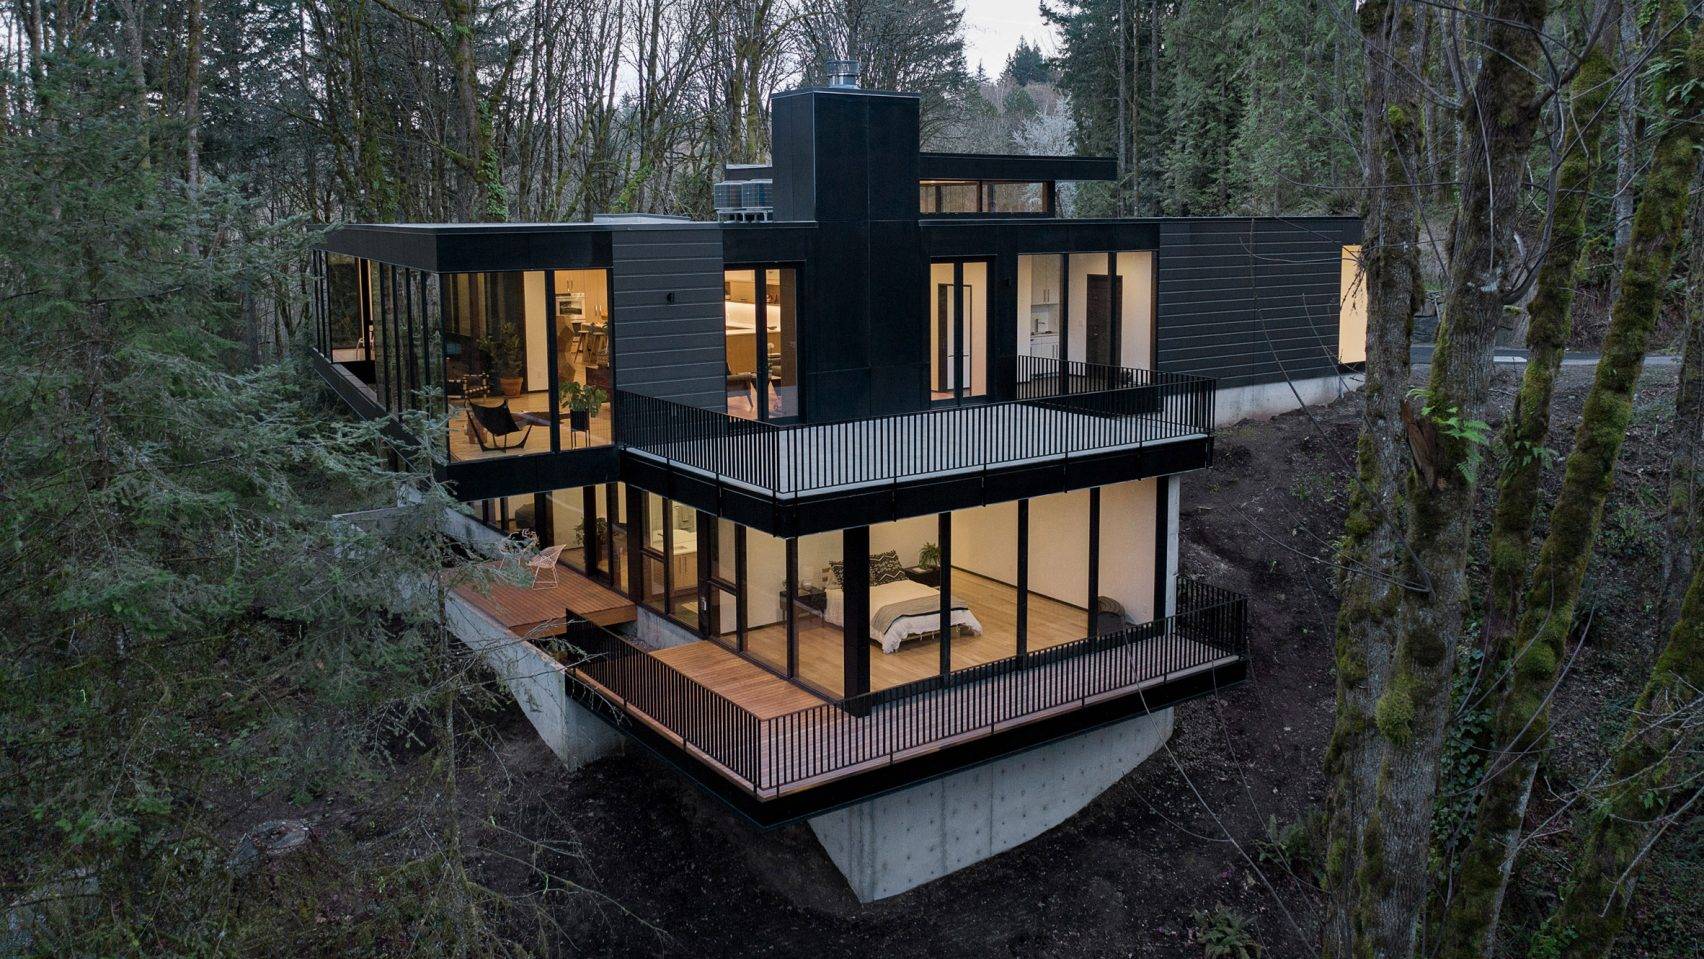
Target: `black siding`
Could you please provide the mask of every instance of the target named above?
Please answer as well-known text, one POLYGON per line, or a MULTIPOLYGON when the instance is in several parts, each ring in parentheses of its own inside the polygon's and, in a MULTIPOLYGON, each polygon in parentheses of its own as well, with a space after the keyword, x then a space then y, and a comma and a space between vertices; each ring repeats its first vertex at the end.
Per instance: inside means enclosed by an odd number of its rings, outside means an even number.
POLYGON ((721 408, 726 384, 723 301, 723 253, 721 229, 713 223, 670 229, 620 230, 612 232, 612 304, 611 317, 616 385, 621 389, 701 407, 721 408))
POLYGON ((1314 218, 1159 218, 1160 242, 1157 260, 1158 369, 1214 377, 1223 388, 1323 377, 1336 373, 1341 246, 1360 242, 1360 221, 1354 218, 1322 217, 1314 218))

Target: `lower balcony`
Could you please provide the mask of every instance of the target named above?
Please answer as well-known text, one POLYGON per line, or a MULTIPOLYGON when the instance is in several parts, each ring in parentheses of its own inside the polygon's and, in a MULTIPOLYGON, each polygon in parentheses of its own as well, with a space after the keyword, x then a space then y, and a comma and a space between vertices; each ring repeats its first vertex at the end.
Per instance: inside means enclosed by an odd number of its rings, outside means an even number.
POLYGON ((1179 580, 1177 614, 1110 633, 1064 642, 860 696, 826 700, 707 639, 653 651, 590 624, 571 620, 563 639, 572 695, 760 823, 783 822, 1137 714, 1149 712, 1238 683, 1247 677, 1246 599, 1208 585, 1179 580))

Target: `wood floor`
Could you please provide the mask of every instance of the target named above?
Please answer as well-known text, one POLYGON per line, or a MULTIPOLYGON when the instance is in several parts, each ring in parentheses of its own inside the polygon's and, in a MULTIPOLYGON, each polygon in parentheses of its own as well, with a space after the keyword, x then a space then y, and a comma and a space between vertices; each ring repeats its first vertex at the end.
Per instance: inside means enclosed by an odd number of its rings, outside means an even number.
POLYGON ((722 695, 763 720, 821 704, 822 699, 774 675, 713 642, 701 640, 653 652, 653 657, 674 667, 709 689, 722 695))
MULTIPOLYGON (((468 428, 466 406, 460 401, 452 401, 448 426, 451 462, 457 462, 550 451, 550 430, 548 425, 534 425, 524 445, 506 451, 482 450, 468 428)), ((588 445, 586 434, 571 432, 567 420, 567 414, 563 413, 559 425, 564 449, 571 448, 570 443, 579 446, 604 446, 611 442, 611 405, 605 402, 590 423, 590 441, 588 445)), ((548 416, 549 405, 546 391, 533 391, 508 399, 512 413, 529 412, 548 416)), ((489 404, 497 402, 499 397, 475 401, 489 404)))
MULTIPOLYGON (((983 627, 982 635, 954 635, 951 668, 957 670, 1016 655, 1016 587, 956 568, 952 572, 951 592, 968 605, 983 627)), ((837 698, 843 693, 843 642, 841 628, 826 624, 815 612, 799 609, 799 677, 837 698)), ((872 639, 871 662, 871 689, 880 690, 936 675, 939 671, 940 641, 932 639, 907 640, 894 654, 884 653, 872 639)), ((1088 634, 1087 612, 1081 607, 1030 592, 1028 622, 1028 648, 1033 651, 1081 639, 1088 634)), ((786 659, 785 624, 775 624, 748 631, 747 653, 784 671, 786 659)))

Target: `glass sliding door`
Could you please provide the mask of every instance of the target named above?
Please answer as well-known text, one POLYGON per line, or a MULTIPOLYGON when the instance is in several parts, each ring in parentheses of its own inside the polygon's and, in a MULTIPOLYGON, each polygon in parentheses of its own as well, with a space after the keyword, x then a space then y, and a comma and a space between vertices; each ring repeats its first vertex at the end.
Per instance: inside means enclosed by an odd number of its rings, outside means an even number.
POLYGON ((797 313, 798 283, 797 270, 789 267, 760 267, 724 271, 724 295, 726 378, 726 412, 737 417, 761 420, 794 418, 799 415, 799 368, 797 352, 797 313))
POLYGON ((930 394, 932 401, 955 400, 985 395, 987 391, 987 330, 989 264, 982 259, 932 262, 930 272, 928 311, 930 326, 930 394))

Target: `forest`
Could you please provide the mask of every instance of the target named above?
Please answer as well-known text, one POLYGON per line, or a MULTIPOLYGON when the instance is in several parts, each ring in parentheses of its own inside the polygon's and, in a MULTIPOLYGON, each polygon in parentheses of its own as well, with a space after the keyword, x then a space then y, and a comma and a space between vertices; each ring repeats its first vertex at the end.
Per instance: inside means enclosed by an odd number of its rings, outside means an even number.
MULTIPOLYGON (((380 425, 353 420, 309 373, 307 252, 328 225, 351 222, 582 221, 602 212, 707 215, 723 165, 768 159, 770 95, 822 79, 829 59, 860 60, 865 87, 921 93, 925 150, 1115 156, 1119 178, 1061 194, 1073 216, 1360 215, 1368 356, 1341 442, 1342 495, 1319 508, 1329 529, 1297 559, 1329 588, 1329 717, 1314 753, 1321 801, 1260 835, 1213 834, 1185 855, 1240 874, 1269 915, 1251 929, 1202 893, 1182 940, 1007 943, 1010 954, 1208 955, 1343 957, 1686 957, 1704 949, 1696 913, 1661 931, 1641 919, 1654 899, 1681 916, 1703 886, 1704 525, 1697 485, 1704 462, 1704 8, 1690 0, 1039 0, 1045 29, 999 65, 966 62, 977 4, 935 0, 11 0, 0 17, 0 429, 0 862, 6 955, 695 955, 692 938, 627 901, 610 865, 586 866, 586 811, 552 804, 510 768, 515 706, 444 629, 442 583, 479 574, 435 527, 454 499, 423 464, 390 455, 380 425), (1603 628, 1625 634, 1628 686, 1593 719, 1608 729, 1580 760, 1574 731, 1552 721, 1603 628), (1611 555, 1648 571, 1621 623, 1595 623, 1593 601, 1611 555), (1631 485, 1647 491, 1645 536, 1628 560, 1618 497, 1631 485), (1648 358, 1672 360, 1673 398, 1651 413, 1648 358), (1563 418, 1564 356, 1596 358, 1563 418), (366 529, 330 517, 400 503, 396 521, 366 529), (300 835, 256 835, 256 824, 312 822, 300 835), (1528 358, 1512 380, 1494 358, 1507 347, 1528 358)), ((422 413, 405 424, 421 436, 444 428, 422 413)))

